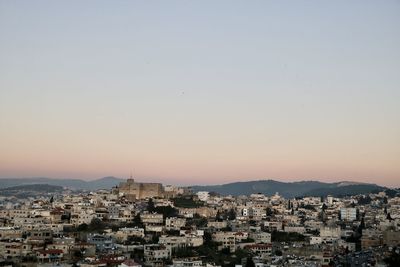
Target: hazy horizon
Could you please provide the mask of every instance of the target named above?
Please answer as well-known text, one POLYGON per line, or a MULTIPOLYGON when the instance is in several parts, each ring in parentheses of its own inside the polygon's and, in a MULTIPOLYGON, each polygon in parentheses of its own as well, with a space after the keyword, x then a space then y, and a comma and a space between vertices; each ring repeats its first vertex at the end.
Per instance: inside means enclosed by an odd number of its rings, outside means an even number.
MULTIPOLYGON (((302 178, 287 179, 283 180, 278 178, 264 178, 254 179, 250 178, 231 180, 223 180, 223 179, 219 182, 199 183, 191 183, 190 180, 186 182, 177 182, 173 179, 167 178, 135 177, 131 177, 137 182, 154 183, 161 183, 164 185, 189 186, 219 185, 240 182, 245 182, 264 181, 271 180, 279 182, 291 183, 296 182, 312 182, 335 183, 345 182, 354 183, 361 183, 376 184, 381 186, 385 186, 391 188, 395 188, 399 186, 395 185, 389 185, 381 184, 378 182, 359 182, 350 180, 332 179, 325 180, 321 179, 300 179, 302 178)), ((108 176, 92 178, 87 178, 77 177, 73 178, 69 177, 39 177, 41 176, 33 177, 0 177, 0 181, 2 179, 47 179, 62 180, 73 179, 85 181, 94 181, 106 178, 125 179, 132 178, 130 177, 119 177, 108 175, 108 176)))
POLYGON ((95 1, 0 1, 0 177, 100 178, 112 174, 118 177, 128 177, 131 170, 138 177, 176 184, 216 184, 247 179, 254 180, 269 177, 283 181, 295 180, 346 181, 373 183, 400 187, 400 1, 299 1, 288 3, 281 1, 167 1, 95 1))

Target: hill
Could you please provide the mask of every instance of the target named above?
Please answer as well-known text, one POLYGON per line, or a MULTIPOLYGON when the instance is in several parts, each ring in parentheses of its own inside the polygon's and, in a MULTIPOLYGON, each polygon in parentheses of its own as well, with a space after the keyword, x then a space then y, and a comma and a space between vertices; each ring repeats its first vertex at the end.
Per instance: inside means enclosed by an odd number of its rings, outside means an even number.
POLYGON ((215 192, 224 195, 249 195, 255 193, 262 193, 268 196, 272 196, 277 192, 286 198, 289 198, 305 196, 324 196, 328 195, 339 196, 360 194, 369 193, 375 191, 385 190, 387 188, 372 184, 358 183, 350 182, 328 183, 313 181, 289 182, 281 182, 273 180, 260 180, 258 181, 254 181, 230 183, 221 185, 199 186, 192 186, 193 192, 204 191, 215 192))
POLYGON ((59 179, 45 178, 41 177, 39 178, 8 178, 0 179, 0 189, 10 187, 24 185, 40 184, 44 184, 65 187, 76 190, 88 190, 109 189, 119 184, 121 182, 126 180, 114 177, 106 177, 94 180, 88 181, 77 179, 59 179))
POLYGON ((0 188, 0 196, 12 197, 11 196, 18 198, 23 198, 32 197, 40 195, 47 195, 51 194, 60 193, 65 189, 62 188, 64 187, 45 184, 31 184, 27 185, 21 185, 4 188, 0 188))
POLYGON ((0 190, 0 194, 1 192, 12 191, 27 191, 46 192, 50 192, 63 191, 63 187, 59 186, 50 185, 46 184, 31 184, 27 185, 22 185, 4 188, 1 188, 0 190))

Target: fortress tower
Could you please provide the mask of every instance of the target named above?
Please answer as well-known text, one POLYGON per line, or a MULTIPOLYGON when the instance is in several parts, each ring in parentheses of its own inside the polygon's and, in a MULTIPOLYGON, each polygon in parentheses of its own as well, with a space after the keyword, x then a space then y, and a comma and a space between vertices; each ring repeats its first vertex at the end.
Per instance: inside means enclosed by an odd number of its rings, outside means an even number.
POLYGON ((119 186, 119 194, 124 196, 131 200, 151 198, 159 197, 163 197, 164 196, 164 192, 163 187, 161 183, 141 183, 135 182, 132 176, 132 174, 129 179, 128 178, 126 182, 121 182, 119 186))

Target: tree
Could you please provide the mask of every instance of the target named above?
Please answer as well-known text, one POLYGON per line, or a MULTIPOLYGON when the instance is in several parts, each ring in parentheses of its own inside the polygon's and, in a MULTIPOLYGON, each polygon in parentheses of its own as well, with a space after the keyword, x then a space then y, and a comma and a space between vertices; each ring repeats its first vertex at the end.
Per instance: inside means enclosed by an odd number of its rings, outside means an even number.
POLYGON ((151 243, 154 244, 158 243, 159 241, 159 236, 157 234, 153 234, 152 236, 151 243))
POLYGON ((209 192, 209 196, 212 197, 216 197, 220 195, 216 192, 214 191, 210 191, 212 192, 209 192))
POLYGON ((137 214, 136 214, 131 224, 129 224, 129 226, 140 227, 138 228, 143 228, 144 225, 143 224, 139 213, 137 214))
POLYGON ((77 227, 76 231, 77 230, 79 232, 84 232, 88 231, 88 225, 85 223, 81 224, 77 227))
POLYGON ((326 221, 326 215, 324 210, 322 210, 318 215, 319 220, 325 223, 326 221))
POLYGON ((232 207, 228 213, 228 219, 231 220, 235 220, 236 218, 236 213, 234 209, 232 207))
POLYGON ((208 221, 207 220, 206 218, 200 216, 195 218, 193 218, 189 220, 187 220, 186 225, 189 226, 195 225, 197 227, 204 227, 206 226, 208 221))
POLYGON ((244 266, 249 267, 255 267, 255 264, 252 258, 253 257, 248 257, 246 261, 246 265, 244 266))
POLYGON ((301 205, 301 208, 309 210, 316 211, 315 207, 309 204, 305 205, 301 205))
POLYGON ((272 209, 269 207, 267 207, 266 210, 266 215, 268 216, 272 216, 274 214, 272 209))
POLYGON ((97 218, 93 218, 91 222, 88 227, 88 230, 91 232, 99 232, 99 233, 103 232, 106 226, 104 222, 101 219, 97 218))
POLYGON ((323 212, 324 211, 328 208, 326 204, 324 202, 321 208, 323 212))
POLYGON ((156 207, 152 210, 155 212, 160 213, 158 214, 163 214, 164 219, 168 217, 176 217, 178 215, 179 211, 171 206, 159 206, 161 207, 156 207))
POLYGON ((193 199, 193 197, 185 197, 181 196, 183 197, 177 197, 172 199, 173 202, 175 207, 188 208, 195 208, 200 207, 204 205, 204 202, 197 200, 193 199))
POLYGON ((204 234, 204 245, 210 246, 212 241, 212 236, 210 232, 205 231, 204 234))
POLYGON ((23 256, 22 258, 22 262, 37 262, 38 260, 36 256, 37 255, 26 255, 28 256, 23 256))
POLYGON ((152 198, 149 198, 147 206, 147 210, 150 212, 154 212, 155 206, 152 198))
POLYGON ((221 252, 221 254, 229 255, 230 253, 230 248, 226 247, 224 248, 222 248, 220 252, 221 252))
POLYGON ((367 196, 361 196, 358 200, 358 204, 362 205, 366 205, 371 203, 372 200, 369 195, 365 195, 367 196))
POLYGON ((173 250, 173 252, 174 256, 178 258, 183 258, 192 257, 196 256, 196 254, 192 249, 188 248, 177 248, 173 250))
POLYGON ((365 228, 364 215, 361 219, 360 225, 359 226, 357 230, 360 235, 362 235, 363 228, 364 230, 365 228))
POLYGON ((285 232, 273 231, 271 234, 271 240, 274 242, 294 242, 303 241, 305 240, 305 236, 301 234, 294 232, 285 232))
POLYGON ((400 266, 400 254, 396 253, 397 249, 398 248, 394 247, 390 256, 384 259, 384 262, 390 267, 400 266))
POLYGON ((219 210, 218 210, 216 214, 215 219, 218 221, 222 221, 223 220, 223 216, 219 210))
POLYGON ((74 258, 75 258, 79 259, 83 257, 83 253, 79 250, 76 250, 76 252, 75 250, 73 254, 74 258))
POLYGON ((397 194, 397 190, 389 189, 388 189, 384 191, 387 196, 391 198, 395 197, 397 194))

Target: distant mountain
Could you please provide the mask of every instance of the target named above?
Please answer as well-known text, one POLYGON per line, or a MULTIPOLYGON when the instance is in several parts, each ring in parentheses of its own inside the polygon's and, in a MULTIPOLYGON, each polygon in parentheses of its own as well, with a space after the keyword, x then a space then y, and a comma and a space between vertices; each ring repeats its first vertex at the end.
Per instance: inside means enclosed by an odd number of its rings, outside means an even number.
POLYGON ((59 191, 59 192, 63 191, 63 187, 59 186, 50 185, 46 184, 31 184, 27 185, 21 185, 4 188, 1 188, 0 190, 0 194, 1 192, 12 191, 26 191, 45 192, 52 192, 59 191))
POLYGON ((284 197, 289 198, 304 196, 324 196, 328 195, 339 196, 361 194, 384 190, 387 188, 374 184, 370 184, 350 182, 328 183, 313 181, 289 182, 281 182, 273 180, 257 180, 259 181, 237 182, 220 185, 200 186, 192 186, 193 192, 204 191, 215 192, 224 195, 249 195, 255 193, 262 193, 269 196, 273 195, 277 192, 284 197))
POLYGON ((333 184, 337 186, 335 187, 321 188, 308 191, 305 195, 308 196, 325 196, 329 195, 336 196, 345 196, 362 194, 378 192, 383 191, 388 189, 386 187, 382 187, 375 184, 359 184, 343 185, 339 185, 333 184))
POLYGON ((0 188, 5 188, 9 187, 22 185, 43 184, 65 187, 70 189, 79 190, 88 190, 109 189, 119 184, 121 182, 126 180, 124 179, 113 177, 106 177, 95 180, 88 181, 77 179, 59 179, 45 178, 39 177, 41 178, 10 178, 0 179, 0 188))
POLYGON ((25 198, 38 196, 51 195, 56 193, 60 193, 63 191, 63 187, 59 186, 44 184, 30 184, 26 185, 21 185, 4 188, 0 188, 0 196, 10 197, 21 198, 25 198))
MULTIPOLYGON (((272 180, 258 180, 260 181, 237 182, 220 185, 198 186, 192 186, 193 192, 204 191, 215 192, 224 195, 249 195, 255 193, 262 193, 269 196, 273 195, 277 192, 284 197, 289 198, 304 196, 323 196, 330 195, 337 196, 361 194, 366 193, 385 190, 387 188, 372 184, 350 182, 326 183, 317 181, 283 182, 272 180)), ((12 178, 0 179, 0 189, 18 186, 32 185, 43 184, 41 185, 59 186, 75 190, 88 190, 109 189, 127 180, 114 177, 105 177, 95 180, 88 181, 77 179, 63 179, 41 178, 12 178)))

